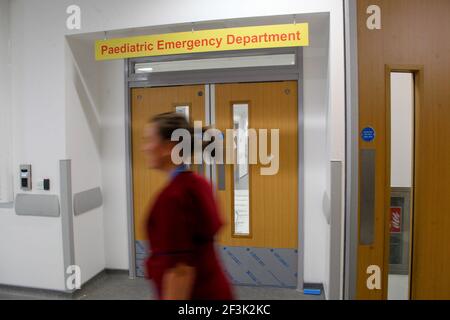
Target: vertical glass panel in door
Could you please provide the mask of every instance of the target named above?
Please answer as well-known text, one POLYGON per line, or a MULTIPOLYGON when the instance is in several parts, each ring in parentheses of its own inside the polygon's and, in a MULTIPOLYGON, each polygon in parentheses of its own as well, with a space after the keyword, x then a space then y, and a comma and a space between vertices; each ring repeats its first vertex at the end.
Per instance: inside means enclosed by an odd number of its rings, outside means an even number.
POLYGON ((250 215, 249 180, 248 141, 248 104, 233 104, 233 125, 234 129, 233 142, 233 152, 234 168, 233 172, 234 188, 234 230, 233 234, 239 236, 246 236, 250 235, 250 215))
POLYGON ((391 185, 391 203, 389 214, 390 223, 389 232, 389 263, 388 286, 388 300, 409 300, 410 280, 410 246, 412 209, 413 179, 414 110, 414 77, 412 73, 394 73, 390 75, 391 85, 391 171, 390 175, 391 185))

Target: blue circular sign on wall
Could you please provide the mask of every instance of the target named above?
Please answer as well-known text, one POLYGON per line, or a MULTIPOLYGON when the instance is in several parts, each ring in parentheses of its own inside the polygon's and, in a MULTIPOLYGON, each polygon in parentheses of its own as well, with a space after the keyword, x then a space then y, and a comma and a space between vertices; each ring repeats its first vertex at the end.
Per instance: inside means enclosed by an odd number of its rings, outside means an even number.
POLYGON ((361 137, 364 141, 369 142, 373 141, 375 138, 375 130, 371 127, 365 127, 361 132, 361 137))

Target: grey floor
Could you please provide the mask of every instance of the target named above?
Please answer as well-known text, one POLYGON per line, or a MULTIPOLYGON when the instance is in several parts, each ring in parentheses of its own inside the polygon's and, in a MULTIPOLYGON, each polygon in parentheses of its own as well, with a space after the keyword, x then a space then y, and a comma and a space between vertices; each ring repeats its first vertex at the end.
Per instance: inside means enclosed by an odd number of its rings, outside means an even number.
MULTIPOLYGON (((31 289, 20 288, 14 287, 0 286, 0 300, 64 300, 68 299, 81 300, 150 300, 156 298, 147 280, 142 278, 138 278, 133 280, 129 279, 127 274, 121 273, 103 273, 87 283, 82 289, 72 296, 60 293, 31 289)), ((239 300, 320 300, 324 299, 323 294, 319 296, 304 295, 296 290, 279 288, 253 287, 235 286, 235 294, 239 300)))

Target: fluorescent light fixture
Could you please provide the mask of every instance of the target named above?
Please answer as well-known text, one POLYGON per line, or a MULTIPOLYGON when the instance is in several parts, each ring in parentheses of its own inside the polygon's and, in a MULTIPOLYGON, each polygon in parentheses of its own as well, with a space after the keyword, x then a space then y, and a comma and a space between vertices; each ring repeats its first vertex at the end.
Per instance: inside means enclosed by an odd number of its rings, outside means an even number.
POLYGON ((153 71, 153 68, 151 67, 140 67, 136 69, 136 73, 148 73, 153 71))
POLYGON ((238 57, 213 58, 209 59, 196 59, 176 61, 149 62, 143 63, 135 63, 135 73, 149 73, 182 71, 197 70, 225 69, 236 68, 258 67, 273 66, 287 66, 296 64, 296 54, 274 54, 272 55, 244 56, 238 57))

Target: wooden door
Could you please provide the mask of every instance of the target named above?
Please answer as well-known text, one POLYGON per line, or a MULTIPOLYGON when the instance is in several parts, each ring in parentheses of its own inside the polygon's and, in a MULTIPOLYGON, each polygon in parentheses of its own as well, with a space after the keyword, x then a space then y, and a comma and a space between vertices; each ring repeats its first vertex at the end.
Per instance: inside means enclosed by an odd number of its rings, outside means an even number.
MULTIPOLYGON (((234 229, 235 205, 234 165, 226 164, 224 168, 225 172, 224 190, 217 190, 222 213, 227 223, 220 235, 219 240, 220 244, 226 246, 243 246, 273 248, 297 248, 298 244, 298 136, 297 84, 294 80, 284 82, 250 83, 221 84, 216 86, 215 99, 215 126, 225 134, 225 129, 234 129, 233 118, 233 105, 246 105, 248 109, 248 128, 258 129, 279 129, 279 169, 277 174, 271 175, 261 175, 260 169, 265 165, 257 164, 250 164, 248 171, 249 220, 250 224, 249 233, 245 235, 237 235, 234 229)), ((216 176, 220 177, 220 173, 216 172, 216 176)), ((270 133, 268 139, 270 147, 270 133)))
POLYGON ((148 121, 154 116, 161 113, 175 111, 177 106, 189 106, 189 115, 190 121, 200 121, 204 122, 205 114, 205 104, 204 85, 194 85, 192 86, 160 87, 148 88, 140 88, 132 89, 131 94, 132 155, 133 194, 134 216, 134 224, 135 238, 136 242, 147 240, 145 225, 148 212, 148 208, 153 202, 155 197, 167 181, 166 175, 156 170, 150 170, 147 166, 145 156, 141 150, 143 130, 148 121))
MULTIPOLYGON (((450 299, 450 275, 447 271, 450 261, 450 204, 448 200, 450 192, 450 97, 449 93, 450 73, 450 42, 444 30, 450 30, 450 1, 446 0, 425 1, 421 0, 358 0, 357 5, 359 89, 359 119, 360 129, 370 126, 376 131, 375 141, 367 142, 360 140, 360 156, 367 150, 375 151, 375 179, 374 194, 375 204, 373 221, 374 229, 374 238, 371 244, 358 243, 358 256, 357 299, 387 299, 387 270, 389 255, 388 231, 390 212, 390 139, 389 72, 394 71, 414 73, 415 91, 415 110, 413 219, 410 285, 411 299, 450 299), (370 290, 366 285, 367 268, 372 265, 380 266, 382 273, 381 289, 370 290), (381 18, 381 29, 367 29, 368 7, 376 4, 380 8, 381 18)), ((359 213, 361 219, 361 202, 359 213)))

